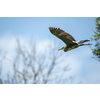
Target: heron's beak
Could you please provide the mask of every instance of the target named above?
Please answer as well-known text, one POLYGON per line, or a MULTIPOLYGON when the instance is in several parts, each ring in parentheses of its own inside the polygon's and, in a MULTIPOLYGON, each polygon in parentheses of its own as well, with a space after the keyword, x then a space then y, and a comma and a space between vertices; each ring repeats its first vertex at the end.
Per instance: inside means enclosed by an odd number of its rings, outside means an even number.
POLYGON ((63 49, 58 49, 58 51, 61 50, 63 49))
POLYGON ((64 48, 63 46, 60 50, 59 48, 58 51, 61 50, 65 49, 64 48))

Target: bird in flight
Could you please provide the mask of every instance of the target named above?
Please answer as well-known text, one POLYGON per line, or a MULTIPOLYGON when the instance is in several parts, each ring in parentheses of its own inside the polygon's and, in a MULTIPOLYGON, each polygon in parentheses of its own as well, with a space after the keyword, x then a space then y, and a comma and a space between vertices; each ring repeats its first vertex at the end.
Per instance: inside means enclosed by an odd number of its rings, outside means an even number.
POLYGON ((93 45, 89 43, 88 44, 84 44, 82 43, 87 42, 91 40, 86 40, 76 41, 73 36, 72 36, 68 33, 59 28, 51 27, 49 27, 50 32, 57 37, 63 41, 66 45, 67 46, 63 47, 60 49, 58 50, 64 50, 64 52, 66 52, 79 47, 80 46, 89 45, 93 45))

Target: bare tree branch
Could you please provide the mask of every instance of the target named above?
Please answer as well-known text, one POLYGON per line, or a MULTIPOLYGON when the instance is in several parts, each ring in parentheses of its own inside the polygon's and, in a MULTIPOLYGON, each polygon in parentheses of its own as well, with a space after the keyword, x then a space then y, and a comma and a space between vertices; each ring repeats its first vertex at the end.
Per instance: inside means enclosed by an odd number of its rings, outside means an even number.
MULTIPOLYGON (((48 46, 44 52, 38 51, 37 45, 33 43, 28 49, 26 46, 22 46, 18 38, 16 38, 17 46, 16 50, 16 54, 12 61, 11 59, 10 61, 13 66, 13 72, 12 76, 9 72, 7 75, 7 81, 5 81, 5 83, 18 84, 30 84, 28 83, 35 84, 42 84, 55 83, 59 83, 68 82, 64 80, 68 79, 67 78, 66 79, 65 74, 68 70, 69 72, 69 68, 68 64, 65 64, 65 59, 62 53, 57 51, 57 47, 56 43, 50 44, 48 46)), ((2 80, 0 80, 0 83, 2 83, 2 80)))

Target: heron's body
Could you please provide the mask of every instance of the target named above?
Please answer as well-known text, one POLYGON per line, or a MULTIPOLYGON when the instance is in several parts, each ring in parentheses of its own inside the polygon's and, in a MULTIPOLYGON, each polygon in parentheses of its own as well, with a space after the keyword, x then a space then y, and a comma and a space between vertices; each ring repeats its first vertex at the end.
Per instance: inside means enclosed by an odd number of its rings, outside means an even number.
POLYGON ((88 44, 84 44, 82 43, 86 42, 90 40, 85 40, 77 41, 73 38, 75 37, 73 37, 68 33, 64 31, 59 28, 55 28, 51 27, 49 29, 51 33, 63 41, 66 45, 67 46, 63 47, 60 49, 58 50, 64 50, 66 52, 79 47, 79 46, 88 45, 93 45, 89 43, 88 44))

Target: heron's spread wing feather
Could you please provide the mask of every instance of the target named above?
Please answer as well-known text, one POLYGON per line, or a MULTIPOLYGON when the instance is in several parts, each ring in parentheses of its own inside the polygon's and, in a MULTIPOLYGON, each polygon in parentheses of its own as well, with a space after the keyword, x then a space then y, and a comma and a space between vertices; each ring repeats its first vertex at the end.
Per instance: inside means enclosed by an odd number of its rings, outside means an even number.
POLYGON ((59 28, 57 28, 49 27, 50 32, 54 35, 59 38, 67 45, 73 44, 74 42, 72 41, 77 41, 73 38, 75 37, 73 37, 68 33, 64 31, 59 28))

